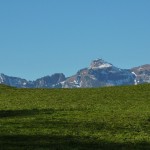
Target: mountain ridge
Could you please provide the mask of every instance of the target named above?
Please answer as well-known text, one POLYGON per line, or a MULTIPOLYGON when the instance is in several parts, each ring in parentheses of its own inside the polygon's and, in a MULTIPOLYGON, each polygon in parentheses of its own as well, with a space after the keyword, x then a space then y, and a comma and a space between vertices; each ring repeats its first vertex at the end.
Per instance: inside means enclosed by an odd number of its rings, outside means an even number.
POLYGON ((28 80, 17 77, 14 77, 8 76, 2 73, 0 75, 0 84, 3 84, 16 87, 19 88, 78 88, 99 87, 107 86, 128 85, 134 85, 144 83, 150 83, 150 64, 147 64, 129 69, 123 69, 116 67, 112 64, 102 59, 94 59, 88 67, 81 69, 75 74, 69 77, 67 77, 62 73, 57 73, 50 75, 45 76, 32 81, 28 81, 28 80))

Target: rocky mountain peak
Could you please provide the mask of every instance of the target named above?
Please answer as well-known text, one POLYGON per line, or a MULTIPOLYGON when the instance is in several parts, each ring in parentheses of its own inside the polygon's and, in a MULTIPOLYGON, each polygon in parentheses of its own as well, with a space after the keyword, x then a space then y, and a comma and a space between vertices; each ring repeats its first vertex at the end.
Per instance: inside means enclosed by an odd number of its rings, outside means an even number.
POLYGON ((113 65, 107 62, 102 59, 98 59, 100 58, 97 59, 92 61, 89 68, 92 69, 99 69, 106 68, 114 66, 113 65))

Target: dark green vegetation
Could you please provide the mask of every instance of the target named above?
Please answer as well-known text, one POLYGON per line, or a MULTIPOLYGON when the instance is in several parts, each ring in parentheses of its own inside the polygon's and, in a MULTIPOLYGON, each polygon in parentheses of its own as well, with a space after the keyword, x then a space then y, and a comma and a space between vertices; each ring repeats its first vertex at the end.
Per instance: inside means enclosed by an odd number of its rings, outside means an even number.
POLYGON ((120 149, 124 150, 135 149, 150 149, 150 87, 149 83, 144 85, 116 87, 101 88, 85 89, 17 89, 1 85, 0 88, 0 150, 8 149, 17 150, 29 150, 31 149, 40 150, 58 149, 63 150, 72 149, 76 150, 81 149, 104 149, 113 150, 120 149))

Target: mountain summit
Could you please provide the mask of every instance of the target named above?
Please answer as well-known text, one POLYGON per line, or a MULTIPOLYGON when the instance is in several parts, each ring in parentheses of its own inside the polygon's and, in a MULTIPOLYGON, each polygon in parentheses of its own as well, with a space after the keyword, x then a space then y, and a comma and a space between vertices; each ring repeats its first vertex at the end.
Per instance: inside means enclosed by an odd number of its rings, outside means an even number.
POLYGON ((62 87, 65 88, 79 88, 96 87, 109 86, 126 85, 130 85, 135 84, 135 80, 136 76, 129 70, 125 69, 121 69, 114 66, 112 64, 105 61, 101 59, 97 59, 92 61, 89 68, 85 68, 78 71, 77 74, 74 75, 68 78, 62 83, 62 87))
POLYGON ((34 81, 28 81, 25 79, 18 78, 16 77, 12 77, 2 74, 0 74, 0 84, 4 84, 20 88, 80 88, 99 87, 108 86, 129 85, 134 85, 144 83, 150 83, 150 65, 145 65, 138 67, 137 67, 130 69, 123 69, 116 67, 110 63, 107 62, 102 59, 95 59, 97 60, 93 60, 89 66, 89 67, 79 70, 76 74, 66 78, 64 74, 60 73, 56 73, 50 76, 49 75, 38 79, 34 81))
POLYGON ((107 62, 102 59, 96 59, 95 61, 94 59, 91 63, 89 68, 92 69, 100 69, 105 68, 112 67, 112 64, 111 64, 107 62))

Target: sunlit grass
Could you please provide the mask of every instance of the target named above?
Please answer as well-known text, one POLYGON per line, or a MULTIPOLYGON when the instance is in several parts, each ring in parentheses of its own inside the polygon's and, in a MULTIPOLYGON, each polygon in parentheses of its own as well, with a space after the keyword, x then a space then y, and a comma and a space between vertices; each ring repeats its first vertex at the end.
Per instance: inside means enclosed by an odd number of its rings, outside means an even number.
POLYGON ((144 84, 146 85, 114 87, 85 89, 22 89, 12 88, 2 85, 0 87, 0 149, 19 149, 17 150, 26 149, 99 149, 150 149, 150 84, 144 84))

